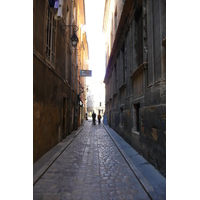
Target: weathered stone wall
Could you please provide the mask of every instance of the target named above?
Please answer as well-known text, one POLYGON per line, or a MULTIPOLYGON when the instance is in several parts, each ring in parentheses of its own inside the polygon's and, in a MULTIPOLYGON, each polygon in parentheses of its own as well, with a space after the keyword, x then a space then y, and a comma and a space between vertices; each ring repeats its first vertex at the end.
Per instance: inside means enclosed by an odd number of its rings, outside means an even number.
MULTIPOLYGON (((77 103, 77 98, 75 89, 77 84, 75 76, 76 68, 76 59, 75 52, 72 52, 72 79, 71 84, 72 88, 71 93, 71 113, 69 113, 70 89, 70 54, 69 43, 70 45, 69 31, 63 29, 64 21, 62 19, 57 21, 55 43, 55 66, 53 67, 47 62, 45 49, 46 47, 46 35, 48 0, 42 1, 38 0, 34 0, 33 31, 33 103, 33 162, 35 162, 43 155, 52 148, 64 138, 73 131, 74 128, 78 128, 73 126, 74 118, 70 120, 70 115, 75 112, 75 106, 77 103)), ((63 8, 66 8, 66 2, 70 10, 72 1, 66 0, 63 3, 63 8)), ((66 9, 63 9, 63 17, 66 17, 66 9)))
POLYGON ((149 162, 153 164, 163 173, 165 173, 166 157, 166 108, 165 104, 161 104, 159 105, 140 108, 140 113, 141 121, 140 126, 141 124, 140 133, 140 144, 141 142, 143 147, 142 150, 142 154, 147 158, 149 162))
MULTIPOLYGON (((33 88, 33 136, 34 162, 64 138, 71 132, 73 127, 69 130, 69 87, 49 69, 34 56, 34 60, 33 77, 34 77, 33 88), (65 98, 65 106, 63 106, 63 98, 65 98), (65 122, 63 122, 63 114, 64 112, 65 118, 65 122), (63 112, 63 107, 65 107, 65 111, 63 112)), ((76 103, 76 94, 72 92, 72 103, 76 103)))
POLYGON ((106 84, 106 103, 106 112, 110 121, 109 125, 152 164, 165 176, 166 174, 166 1, 134 1, 128 0, 122 5, 120 1, 115 1, 118 8, 122 7, 120 18, 118 22, 118 35, 116 35, 117 41, 115 41, 108 62, 106 75, 104 80, 106 84), (114 74, 115 66, 116 66, 117 89, 114 95, 110 91, 111 78, 114 74), (112 106, 108 99, 114 99, 112 106), (125 68, 125 82, 124 79, 124 66, 125 68))

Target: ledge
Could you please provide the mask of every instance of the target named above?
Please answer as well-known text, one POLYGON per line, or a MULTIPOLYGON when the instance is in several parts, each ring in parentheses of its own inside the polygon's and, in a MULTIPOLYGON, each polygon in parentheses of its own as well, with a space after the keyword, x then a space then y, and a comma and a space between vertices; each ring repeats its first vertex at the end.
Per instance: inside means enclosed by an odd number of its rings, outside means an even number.
POLYGON ((119 88, 120 91, 125 88, 126 88, 127 84, 125 83, 123 83, 119 88))
POLYGON ((130 77, 133 79, 134 78, 144 70, 147 69, 147 65, 148 63, 147 62, 143 62, 132 74, 130 77))
POLYGON ((156 81, 156 82, 152 84, 147 86, 147 89, 151 89, 152 88, 153 89, 157 87, 160 87, 162 83, 163 84, 166 84, 166 80, 158 80, 160 81, 156 81))
POLYGON ((113 97, 116 97, 117 96, 117 92, 116 91, 113 95, 113 97))
POLYGON ((144 99, 144 96, 139 96, 141 97, 133 98, 133 101, 132 99, 131 104, 142 103, 142 101, 140 100, 144 99))
POLYGON ((125 104, 120 104, 120 108, 125 108, 125 104))
POLYGON ((137 135, 140 135, 140 132, 136 131, 133 131, 131 132, 137 135))

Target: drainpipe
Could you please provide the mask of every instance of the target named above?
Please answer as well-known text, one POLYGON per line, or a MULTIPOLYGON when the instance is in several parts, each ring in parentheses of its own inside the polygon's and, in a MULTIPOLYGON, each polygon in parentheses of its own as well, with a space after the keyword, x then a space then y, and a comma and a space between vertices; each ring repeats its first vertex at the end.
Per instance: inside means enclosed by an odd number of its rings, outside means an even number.
MULTIPOLYGON (((70 84, 69 99, 69 133, 70 135, 71 121, 71 116, 72 118, 71 113, 71 85, 72 87, 71 82, 71 77, 72 73, 71 75, 72 63, 72 51, 70 47, 70 84)), ((72 25, 73 10, 73 0, 71 0, 71 14, 70 25, 72 25)), ((72 30, 72 26, 70 26, 70 36, 69 41, 71 40, 72 30)))

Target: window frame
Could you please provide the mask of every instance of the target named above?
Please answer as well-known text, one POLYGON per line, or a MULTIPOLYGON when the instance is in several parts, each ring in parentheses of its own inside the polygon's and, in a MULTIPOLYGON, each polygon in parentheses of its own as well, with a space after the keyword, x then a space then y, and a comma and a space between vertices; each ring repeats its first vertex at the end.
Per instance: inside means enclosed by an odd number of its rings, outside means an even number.
POLYGON ((123 68, 122 74, 123 72, 122 77, 123 75, 122 80, 123 84, 125 84, 127 80, 127 50, 126 43, 126 39, 125 37, 124 42, 121 48, 122 58, 122 70, 123 68))
POLYGON ((47 9, 46 26, 46 32, 45 51, 45 56, 46 60, 50 65, 51 67, 55 69, 56 57, 56 44, 57 26, 57 22, 54 18, 54 12, 52 8, 48 7, 47 9))
POLYGON ((142 10, 142 6, 141 6, 137 8, 135 14, 135 27, 136 43, 136 53, 137 55, 136 60, 138 67, 144 62, 143 55, 144 57, 143 47, 144 49, 143 36, 143 19, 142 10))

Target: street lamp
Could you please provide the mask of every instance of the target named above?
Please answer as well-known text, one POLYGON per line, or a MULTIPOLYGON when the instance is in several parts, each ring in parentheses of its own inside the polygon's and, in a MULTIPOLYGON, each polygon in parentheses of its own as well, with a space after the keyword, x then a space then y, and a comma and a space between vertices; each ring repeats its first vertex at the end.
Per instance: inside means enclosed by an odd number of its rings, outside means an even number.
POLYGON ((78 42, 79 41, 77 35, 76 37, 75 31, 71 38, 71 42, 73 47, 76 47, 78 42))
POLYGON ((73 34, 70 39, 71 39, 71 43, 73 47, 76 47, 78 42, 79 41, 77 36, 76 36, 75 32, 77 32, 79 28, 77 27, 79 26, 73 25, 63 25, 63 29, 65 29, 69 27, 73 27, 73 34))

